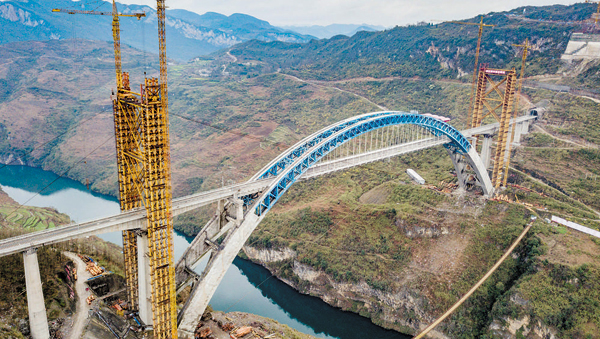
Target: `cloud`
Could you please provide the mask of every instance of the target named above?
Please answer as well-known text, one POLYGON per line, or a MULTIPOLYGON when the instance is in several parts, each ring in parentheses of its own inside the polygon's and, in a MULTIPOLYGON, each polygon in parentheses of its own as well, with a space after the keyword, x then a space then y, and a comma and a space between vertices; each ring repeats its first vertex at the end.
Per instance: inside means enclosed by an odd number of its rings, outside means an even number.
MULTIPOLYGON (((530 0, 525 3, 521 0, 460 0, 456 1, 438 0, 421 1, 415 0, 305 0, 298 1, 282 0, 206 0, 202 1, 188 0, 168 0, 167 5, 171 8, 185 9, 201 14, 208 12, 215 12, 227 15, 238 13, 248 14, 269 22, 274 25, 326 25, 334 23, 344 23, 359 24, 364 23, 389 27, 416 23, 420 21, 441 20, 460 20, 495 11, 503 11, 526 5, 546 5, 558 3, 570 4, 573 0, 530 0)), ((124 3, 146 4, 155 7, 156 2, 152 0, 139 0, 135 1, 123 0, 124 3)))

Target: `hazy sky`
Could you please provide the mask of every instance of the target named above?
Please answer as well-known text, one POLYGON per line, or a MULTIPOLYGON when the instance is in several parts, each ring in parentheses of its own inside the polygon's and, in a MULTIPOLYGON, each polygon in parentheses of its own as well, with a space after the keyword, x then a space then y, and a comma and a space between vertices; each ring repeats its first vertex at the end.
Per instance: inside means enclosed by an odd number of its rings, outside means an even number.
MULTIPOLYGON (((287 25, 326 25, 334 23, 343 23, 360 24, 364 23, 389 27, 431 20, 452 20, 468 18, 476 15, 493 11, 503 11, 526 5, 571 4, 575 1, 554 0, 426 0, 277 0, 167 0, 167 7, 175 9, 185 9, 201 14, 208 12, 216 12, 228 15, 235 13, 241 13, 248 14, 267 21, 274 25, 280 26, 287 25)), ((155 7, 156 0, 122 0, 119 2, 128 3, 145 4, 155 7)))

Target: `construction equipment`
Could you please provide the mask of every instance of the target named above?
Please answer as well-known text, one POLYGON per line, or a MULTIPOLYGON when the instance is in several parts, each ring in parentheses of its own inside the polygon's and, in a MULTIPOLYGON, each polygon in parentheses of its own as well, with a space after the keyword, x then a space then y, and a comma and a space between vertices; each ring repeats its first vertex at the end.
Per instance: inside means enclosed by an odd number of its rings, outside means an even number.
MULTIPOLYGON (((526 64, 527 53, 530 46, 527 38, 524 43, 520 45, 514 44, 512 46, 519 47, 523 47, 522 62, 517 93, 515 104, 513 111, 513 119, 516 119, 518 113, 518 109, 521 92, 523 82, 524 78, 524 72, 526 64)), ((508 170, 510 162, 510 156, 512 149, 512 144, 514 139, 516 124, 512 125, 510 141, 508 144, 508 149, 507 153, 508 155, 506 161, 505 170, 503 178, 503 186, 506 187, 507 183, 508 174, 508 170)))
POLYGON ((473 115, 473 109, 474 111, 473 103, 475 91, 476 76, 477 72, 478 64, 478 57, 479 59, 481 41, 483 29, 485 27, 495 27, 495 25, 485 24, 483 22, 483 16, 481 16, 480 23, 465 22, 455 21, 446 21, 450 23, 469 25, 475 25, 479 27, 478 34, 478 38, 475 57, 474 68, 472 80, 471 93, 469 110, 467 118, 467 124, 473 115))
MULTIPOLYGON (((513 108, 512 104, 514 95, 514 90, 516 79, 516 73, 514 68, 509 70, 487 68, 487 65, 481 65, 479 72, 473 114, 471 122, 471 127, 477 127, 481 125, 483 119, 491 114, 499 123, 499 127, 496 151, 494 159, 494 168, 492 174, 492 184, 498 189, 502 181, 502 176, 505 172, 506 146, 511 113, 513 108), (498 77, 501 77, 501 81, 493 80, 498 77), (504 91, 500 90, 501 85, 504 85, 504 91), (497 110, 502 108, 499 116, 497 110), (489 89, 487 85, 492 85, 489 89), (496 93, 495 97, 492 93, 496 93)), ((481 136, 477 134, 475 145, 477 147, 481 136)))
POLYGON ((592 1, 586 0, 585 3, 598 3, 597 12, 592 15, 592 17, 594 20, 594 29, 598 28, 598 22, 600 18, 600 1, 592 1))
MULTIPOLYGON (((142 281, 148 276, 138 277, 139 265, 147 265, 138 261, 138 251, 142 251, 143 258, 147 258, 151 289, 151 315, 153 323, 154 338, 177 338, 177 321, 173 259, 173 231, 171 207, 171 188, 167 88, 167 65, 165 35, 165 0, 157 0, 158 33, 159 45, 160 81, 155 78, 146 78, 140 88, 139 93, 132 91, 129 80, 129 73, 122 71, 121 62, 119 16, 134 16, 140 18, 146 14, 119 15, 113 0, 112 23, 115 58, 115 66, 117 90, 112 99, 114 116, 120 203, 121 210, 125 211, 144 206, 147 212, 147 224, 140 230, 123 231, 123 248, 128 295, 133 309, 147 309, 146 305, 140 306, 139 286, 138 279, 142 281), (147 248, 138 249, 138 238, 147 244, 147 248)), ((109 15, 104 12, 65 10, 53 10, 58 12, 109 15)), ((142 296, 142 302, 147 303, 146 296, 142 296)))
MULTIPOLYGON (((113 12, 88 11, 81 10, 63 9, 52 9, 52 12, 58 12, 70 14, 85 14, 96 15, 113 16, 113 12)), ((137 17, 139 21, 141 18, 146 16, 145 13, 141 12, 143 13, 135 13, 129 14, 117 13, 118 16, 129 17, 137 17)))
MULTIPOLYGON (((152 291, 151 302, 154 338, 177 338, 176 306, 173 259, 173 230, 171 208, 171 189, 167 91, 167 66, 165 36, 165 1, 158 0, 157 7, 160 68, 160 81, 155 78, 146 78, 139 94, 130 89, 128 73, 121 73, 122 78, 121 87, 118 83, 116 96, 113 101, 121 209, 124 210, 144 206, 147 212, 147 225, 140 232, 130 231, 124 232, 124 253, 129 285, 134 286, 130 290, 138 289, 138 251, 146 251, 137 247, 138 238, 146 238, 152 291)), ((131 301, 138 302, 134 296, 131 301)))

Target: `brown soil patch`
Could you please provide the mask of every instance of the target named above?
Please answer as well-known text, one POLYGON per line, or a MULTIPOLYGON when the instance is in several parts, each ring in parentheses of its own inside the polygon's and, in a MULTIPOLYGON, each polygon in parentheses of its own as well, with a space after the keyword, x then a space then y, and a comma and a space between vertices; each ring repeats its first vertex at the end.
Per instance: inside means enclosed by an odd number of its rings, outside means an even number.
POLYGON ((251 332, 241 338, 247 339, 250 338, 270 338, 285 339, 289 338, 300 339, 313 339, 314 337, 297 331, 292 329, 286 325, 281 324, 274 320, 251 314, 239 312, 232 312, 228 313, 218 312, 212 312, 207 320, 199 322, 200 330, 209 328, 213 338, 218 339, 228 339, 233 338, 229 333, 235 333, 237 329, 244 327, 251 327, 251 332))
POLYGON ((11 205, 15 205, 18 203, 15 201, 11 198, 3 191, 2 190, 0 186, 0 205, 2 206, 11 205))
POLYGON ((389 188, 387 184, 383 184, 372 189, 362 195, 359 199, 360 202, 364 204, 382 204, 386 202, 388 197, 391 193, 389 188))
POLYGON ((431 273, 440 276, 450 273, 463 266, 462 264, 463 254, 469 243, 469 236, 462 234, 451 234, 432 239, 417 240, 414 249, 412 259, 409 265, 410 268, 431 273), (422 242, 430 242, 424 246, 420 246, 422 242))
POLYGON ((549 262, 561 264, 569 266, 578 266, 584 264, 597 262, 600 258, 600 245, 593 242, 591 236, 575 231, 569 230, 567 234, 555 234, 547 236, 541 234, 537 234, 548 248, 547 253, 539 258, 542 260, 548 260, 549 262))

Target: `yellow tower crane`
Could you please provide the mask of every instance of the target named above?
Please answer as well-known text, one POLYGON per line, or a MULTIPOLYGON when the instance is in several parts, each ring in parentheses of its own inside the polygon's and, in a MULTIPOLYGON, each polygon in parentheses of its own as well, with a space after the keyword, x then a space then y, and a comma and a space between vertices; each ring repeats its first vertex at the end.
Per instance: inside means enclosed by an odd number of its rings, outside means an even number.
POLYGON ((122 86, 113 101, 121 209, 126 211, 144 205, 147 213, 147 222, 141 229, 123 232, 123 242, 128 286, 132 305, 139 308, 140 316, 145 313, 147 322, 152 321, 155 339, 177 338, 177 315, 173 255, 173 227, 171 207, 172 200, 171 189, 167 78, 167 64, 165 34, 165 0, 157 0, 158 36, 159 46, 160 80, 155 78, 146 78, 138 93, 132 91, 129 86, 127 73, 123 73, 122 86), (150 307, 146 304, 150 297, 150 307), (142 262, 138 262, 138 258, 142 258, 142 262))
MULTIPOLYGON (((495 27, 495 25, 487 24, 483 24, 483 15, 480 19, 480 23, 465 22, 455 21, 446 21, 450 23, 469 25, 479 26, 478 34, 478 38, 475 57, 474 68, 472 79, 471 93, 469 110, 467 118, 467 123, 472 120, 473 112, 474 108, 474 104, 475 86, 477 77, 478 65, 478 57, 479 59, 481 41, 483 29, 485 27, 495 27)), ((473 125, 469 127, 474 127, 473 125)))
POLYGON ((155 78, 146 78, 138 93, 131 90, 128 73, 121 70, 120 34, 118 16, 135 16, 139 19, 146 14, 121 14, 117 12, 114 0, 112 13, 56 9, 52 11, 74 14, 112 15, 117 92, 113 99, 120 207, 122 211, 145 207, 147 215, 147 223, 137 230, 123 231, 123 248, 129 301, 133 308, 146 315, 146 322, 152 321, 155 339, 177 338, 177 318, 173 258, 173 231, 171 207, 171 197, 170 153, 168 119, 167 65, 165 35, 165 0, 157 0, 158 33, 159 45, 160 81, 155 78), (140 267, 144 270, 143 274, 138 275, 140 267), (138 291, 143 291, 144 295, 138 295, 138 291), (142 262, 138 262, 138 258, 142 258, 142 262), (151 306, 147 306, 149 298, 151 306))
POLYGON ((117 88, 122 87, 121 68, 120 39, 120 34, 119 21, 118 17, 135 17, 139 20, 147 15, 144 13, 136 13, 128 14, 118 13, 116 8, 116 4, 114 0, 113 1, 113 12, 89 11, 82 10, 64 9, 60 9, 58 8, 52 9, 52 12, 64 13, 69 14, 86 14, 91 15, 112 16, 113 20, 112 25, 112 29, 114 45, 115 61, 115 67, 117 82, 117 88))

